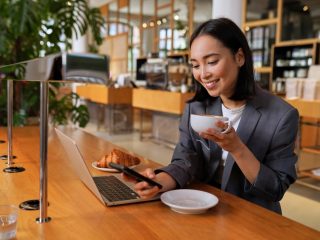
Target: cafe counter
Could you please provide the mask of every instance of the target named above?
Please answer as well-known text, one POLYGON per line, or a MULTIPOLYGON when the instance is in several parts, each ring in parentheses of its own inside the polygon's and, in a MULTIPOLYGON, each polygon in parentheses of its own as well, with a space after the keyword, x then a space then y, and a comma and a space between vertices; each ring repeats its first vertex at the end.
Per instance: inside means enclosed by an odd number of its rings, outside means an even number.
POLYGON ((132 88, 126 87, 117 88, 113 87, 108 87, 104 85, 98 84, 89 84, 87 85, 78 85, 76 88, 76 92, 81 98, 86 100, 89 109, 90 117, 90 121, 96 125, 98 130, 103 127, 110 133, 112 134, 128 132, 132 131, 133 125, 133 116, 131 104, 132 104, 132 88))
POLYGON ((184 107, 187 100, 191 99, 194 93, 189 93, 171 92, 162 90, 142 89, 134 89, 133 92, 132 106, 140 110, 140 139, 142 140, 146 138, 144 133, 145 131, 144 122, 144 115, 146 115, 146 112, 151 112, 152 116, 152 126, 151 133, 148 138, 158 141, 165 144, 170 147, 174 147, 178 141, 179 137, 179 128, 180 118, 184 110, 184 107))

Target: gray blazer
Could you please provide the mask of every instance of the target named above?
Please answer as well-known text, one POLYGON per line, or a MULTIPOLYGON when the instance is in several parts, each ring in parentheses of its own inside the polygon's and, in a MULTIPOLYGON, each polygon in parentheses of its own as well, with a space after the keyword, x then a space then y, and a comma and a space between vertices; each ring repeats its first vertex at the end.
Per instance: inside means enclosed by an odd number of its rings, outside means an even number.
MULTIPOLYGON (((299 115, 297 110, 280 98, 258 87, 257 92, 255 97, 247 102, 237 129, 237 133, 241 139, 253 153, 257 159, 262 163, 257 177, 253 185, 246 179, 230 154, 228 155, 222 178, 221 189, 276 212, 281 213, 280 201, 288 188, 297 178, 295 166, 297 160, 297 156, 294 152, 296 136, 298 131, 299 115)), ((191 113, 200 114, 207 114, 222 115, 221 101, 220 98, 212 98, 202 102, 196 101, 187 104, 184 111, 179 128, 180 132, 180 139, 174 151, 171 163, 160 170, 166 172, 174 178, 177 183, 178 188, 184 188, 190 183, 195 180, 210 184, 212 182, 222 156, 222 151, 220 147, 213 142, 201 138, 197 133, 192 130, 189 121, 191 113), (199 141, 206 143, 207 147, 199 141)))

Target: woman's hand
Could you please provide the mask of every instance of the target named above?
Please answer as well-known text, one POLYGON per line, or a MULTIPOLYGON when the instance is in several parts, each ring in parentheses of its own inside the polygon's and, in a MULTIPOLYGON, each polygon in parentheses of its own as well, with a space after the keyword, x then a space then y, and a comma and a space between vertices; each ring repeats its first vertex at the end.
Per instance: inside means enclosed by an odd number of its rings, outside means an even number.
MULTIPOLYGON (((209 140, 213 141, 218 144, 221 148, 230 153, 237 164, 250 183, 253 184, 258 174, 260 167, 260 163, 253 154, 242 141, 235 131, 233 127, 228 132, 222 133, 218 131, 213 129, 209 129, 205 132, 200 132, 200 136, 209 140)), ((216 125, 223 129, 226 129, 224 122, 220 122, 216 125)))
POLYGON ((150 186, 147 182, 143 181, 142 182, 138 182, 132 178, 124 174, 122 174, 123 178, 127 181, 135 182, 136 183, 134 187, 135 191, 139 194, 140 197, 145 199, 154 197, 155 196, 159 193, 173 189, 176 187, 176 183, 174 179, 171 176, 164 172, 158 173, 160 174, 155 174, 153 170, 151 168, 147 168, 147 169, 140 173, 141 174, 159 183, 163 186, 161 190, 156 186, 150 186))
MULTIPOLYGON (((208 129, 207 131, 203 132, 200 133, 200 136, 216 143, 223 149, 231 153, 236 153, 237 151, 241 151, 241 150, 244 146, 243 142, 241 140, 237 134, 233 127, 231 127, 229 131, 225 133, 221 133, 221 132, 212 128, 208 129)), ((225 123, 221 121, 219 121, 216 126, 222 129, 226 129, 227 127, 225 123)))

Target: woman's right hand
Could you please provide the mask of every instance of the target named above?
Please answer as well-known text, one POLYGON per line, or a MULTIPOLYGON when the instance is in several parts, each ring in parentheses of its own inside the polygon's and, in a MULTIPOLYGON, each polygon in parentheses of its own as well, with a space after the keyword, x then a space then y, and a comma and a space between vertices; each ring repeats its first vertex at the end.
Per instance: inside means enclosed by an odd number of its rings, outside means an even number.
MULTIPOLYGON (((140 197, 144 199, 151 198, 157 195, 160 191, 159 187, 149 185, 147 182, 143 181, 141 182, 137 182, 134 187, 135 191, 139 194, 140 197)), ((141 174, 157 182, 156 175, 152 169, 150 168, 148 168, 143 172, 141 174)), ((159 183, 161 184, 160 181, 159 183)))
MULTIPOLYGON (((152 186, 148 184, 148 183, 144 181, 140 182, 136 182, 134 188, 141 198, 146 199, 151 198, 157 195, 158 193, 167 191, 176 188, 176 183, 174 179, 168 174, 164 172, 159 172, 161 173, 155 174, 154 171, 150 168, 146 168, 141 174, 159 183, 163 186, 161 190, 156 186, 152 186)), ((134 181, 133 179, 123 174, 124 179, 128 181, 134 181)))

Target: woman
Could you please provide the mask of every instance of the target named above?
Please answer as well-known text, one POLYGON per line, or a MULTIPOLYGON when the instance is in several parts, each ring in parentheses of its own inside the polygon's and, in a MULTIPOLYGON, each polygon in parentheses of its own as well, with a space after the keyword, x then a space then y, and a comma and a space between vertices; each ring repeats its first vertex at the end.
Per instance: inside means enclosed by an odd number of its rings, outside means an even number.
MULTIPOLYGON (((281 214, 281 208, 279 202, 288 188, 296 179, 295 165, 297 158, 294 150, 299 118, 297 110, 283 100, 260 88, 254 83, 252 56, 245 35, 230 19, 222 18, 206 21, 197 28, 191 37, 190 44, 190 61, 197 88, 194 98, 187 103, 180 125, 180 139, 175 149, 171 163, 167 166, 154 172, 150 169, 145 170, 144 174, 162 184, 165 191, 177 188, 184 188, 190 183, 195 180, 217 186, 226 191, 281 214), (205 132, 197 133, 190 126, 190 114, 204 114, 221 115, 229 117, 233 127, 226 134, 209 129, 205 132)), ((145 182, 140 182, 135 185, 137 191, 142 197, 149 198, 160 192, 157 187, 151 187, 145 182)), ((218 122, 218 127, 227 128, 223 122, 218 122)))

